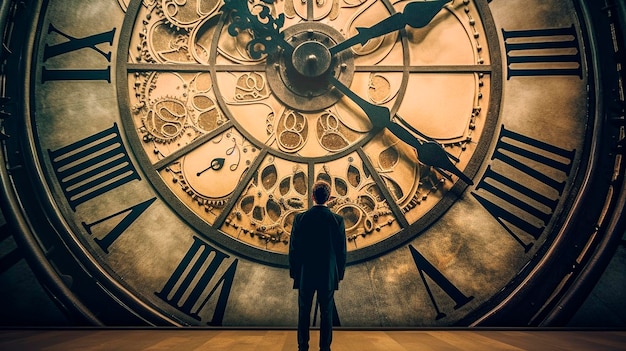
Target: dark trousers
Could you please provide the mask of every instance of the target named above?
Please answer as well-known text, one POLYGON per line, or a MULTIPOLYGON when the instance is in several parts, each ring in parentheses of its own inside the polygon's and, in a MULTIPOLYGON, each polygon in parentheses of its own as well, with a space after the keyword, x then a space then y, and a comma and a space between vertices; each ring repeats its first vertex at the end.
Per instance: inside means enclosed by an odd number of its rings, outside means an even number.
MULTIPOLYGON (((321 351, 330 351, 330 347, 332 340, 332 322, 334 303, 334 290, 328 291, 317 291, 317 301, 320 307, 320 335, 319 346, 321 351)), ((310 336, 309 332, 310 324, 310 314, 315 290, 308 290, 300 289, 298 295, 299 316, 298 321, 298 346, 300 351, 304 351, 308 350, 310 336)))

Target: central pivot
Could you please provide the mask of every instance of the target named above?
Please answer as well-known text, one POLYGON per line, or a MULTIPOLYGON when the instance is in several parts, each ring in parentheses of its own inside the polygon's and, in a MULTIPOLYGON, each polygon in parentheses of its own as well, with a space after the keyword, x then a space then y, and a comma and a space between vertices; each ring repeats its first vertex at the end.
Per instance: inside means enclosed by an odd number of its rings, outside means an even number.
POLYGON ((345 40, 342 34, 334 28, 325 24, 304 22, 296 24, 285 29, 282 33, 293 50, 285 50, 272 55, 268 55, 265 71, 269 86, 274 96, 290 109, 309 112, 316 111, 321 111, 331 106, 341 99, 343 95, 335 89, 329 78, 334 77, 345 85, 350 87, 354 74, 354 59, 352 50, 345 50, 332 56, 327 48, 345 40))
POLYGON ((332 58, 328 49, 322 44, 316 41, 307 41, 297 46, 294 51, 291 59, 293 65, 297 72, 306 77, 312 77, 310 78, 318 77, 327 72, 331 65, 332 58))

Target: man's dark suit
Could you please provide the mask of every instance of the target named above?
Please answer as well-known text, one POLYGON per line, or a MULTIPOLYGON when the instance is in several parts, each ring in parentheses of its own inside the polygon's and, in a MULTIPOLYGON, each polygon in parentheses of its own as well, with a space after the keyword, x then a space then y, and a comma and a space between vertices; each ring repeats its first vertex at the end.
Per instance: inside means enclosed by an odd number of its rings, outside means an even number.
POLYGON ((315 205, 306 212, 299 214, 295 217, 291 233, 289 253, 290 275, 294 280, 293 289, 299 289, 298 302, 299 306, 298 341, 300 350, 308 350, 310 315, 314 291, 316 291, 321 314, 320 329, 320 350, 329 350, 332 339, 332 318, 334 306, 334 291, 338 289, 339 281, 343 279, 345 270, 347 252, 344 221, 342 217, 331 212, 325 205, 315 205))

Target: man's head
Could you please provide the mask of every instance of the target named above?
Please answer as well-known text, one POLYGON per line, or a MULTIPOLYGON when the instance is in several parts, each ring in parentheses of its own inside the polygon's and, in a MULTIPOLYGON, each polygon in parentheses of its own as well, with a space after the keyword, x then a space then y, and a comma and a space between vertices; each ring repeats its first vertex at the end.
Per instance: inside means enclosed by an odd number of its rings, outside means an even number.
POLYGON ((329 184, 323 181, 317 181, 313 186, 312 190, 312 194, 314 202, 317 204, 325 204, 328 200, 330 196, 331 189, 329 184))

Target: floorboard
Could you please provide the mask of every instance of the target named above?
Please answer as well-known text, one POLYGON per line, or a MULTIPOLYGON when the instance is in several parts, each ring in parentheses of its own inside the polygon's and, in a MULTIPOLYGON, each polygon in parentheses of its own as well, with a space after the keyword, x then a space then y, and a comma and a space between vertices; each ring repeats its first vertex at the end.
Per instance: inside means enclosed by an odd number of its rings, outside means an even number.
MULTIPOLYGON (((101 350, 164 351, 192 350, 197 351, 293 351, 297 350, 296 330, 243 330, 180 328, 126 329, 101 328, 71 329, 0 329, 0 350, 91 351, 101 350)), ((446 351, 451 350, 475 351, 496 350, 512 351, 535 350, 592 351, 611 350, 626 350, 626 330, 606 331, 590 330, 494 329, 388 330, 352 330, 343 329, 334 331, 332 350, 337 351, 446 351)), ((318 350, 319 330, 311 330, 310 350, 318 350)))

